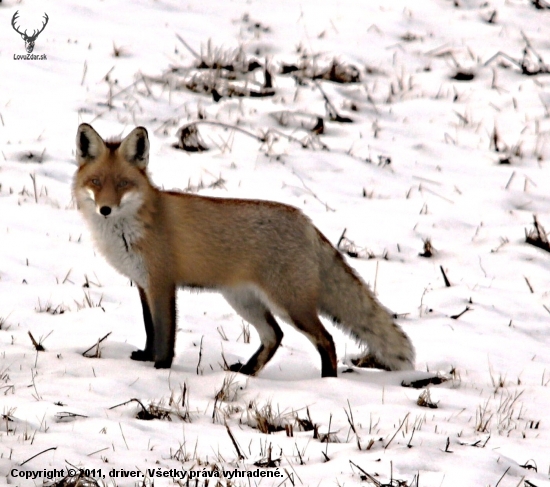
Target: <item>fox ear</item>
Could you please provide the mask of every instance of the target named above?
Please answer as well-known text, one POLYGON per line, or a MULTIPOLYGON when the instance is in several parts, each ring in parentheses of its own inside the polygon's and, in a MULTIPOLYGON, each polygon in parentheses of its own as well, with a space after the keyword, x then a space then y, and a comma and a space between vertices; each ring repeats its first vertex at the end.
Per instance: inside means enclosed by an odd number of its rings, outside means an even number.
POLYGON ((149 143, 147 130, 143 127, 137 127, 122 141, 119 149, 118 149, 126 160, 141 169, 145 169, 148 163, 149 157, 149 143))
POLYGON ((76 157, 79 166, 96 159, 105 147, 105 143, 99 134, 89 124, 83 123, 78 128, 76 140, 76 148, 77 146, 76 157))

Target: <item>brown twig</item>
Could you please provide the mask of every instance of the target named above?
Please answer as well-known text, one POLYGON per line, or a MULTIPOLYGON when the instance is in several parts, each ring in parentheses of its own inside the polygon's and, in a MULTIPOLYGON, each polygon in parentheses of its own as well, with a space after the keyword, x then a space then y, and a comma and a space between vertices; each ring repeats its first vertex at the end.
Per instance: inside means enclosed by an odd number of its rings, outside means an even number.
POLYGON ((526 242, 534 246, 542 249, 546 251, 550 252, 550 244, 548 240, 546 232, 544 228, 538 221, 536 215, 533 215, 533 220, 534 229, 529 231, 525 230, 525 234, 526 242))
POLYGON ((95 347, 98 347, 100 343, 104 341, 112 332, 110 332, 100 339, 93 345, 81 354, 84 356, 86 356, 85 354, 91 350, 95 347))
POLYGON ((198 361, 196 369, 196 374, 199 375, 199 370, 202 358, 203 344, 204 334, 201 338, 200 344, 198 361))
POLYGON ((180 42, 184 45, 191 54, 198 59, 201 60, 201 56, 183 39, 180 35, 176 33, 176 36, 180 42))
POLYGON ((460 317, 471 309, 470 307, 466 306, 466 308, 461 312, 457 314, 450 316, 450 318, 456 320, 460 318, 460 317))
POLYGON ((444 270, 442 265, 440 265, 440 269, 443 276, 446 287, 451 287, 451 285, 446 275, 445 270, 444 270))
POLYGON ((241 460, 248 458, 242 453, 240 448, 229 427, 226 422, 225 425, 228 434, 238 455, 240 461, 241 460))
POLYGON ((391 443, 402 428, 405 422, 408 418, 410 414, 411 413, 407 413, 404 418, 403 420, 394 434, 388 442, 384 447, 384 450, 386 450, 391 443))
POLYGON ((29 331, 28 330, 28 334, 34 347, 36 351, 45 351, 45 349, 41 343, 36 342, 31 332, 29 331))
POLYGON ((325 101, 327 107, 330 120, 342 123, 351 123, 354 121, 348 117, 342 117, 338 112, 333 104, 330 100, 321 86, 321 84, 315 81, 315 86, 319 89, 325 101))
POLYGON ((55 450, 57 450, 57 447, 50 447, 34 455, 23 462, 19 465, 22 466, 24 465, 33 459, 44 453, 48 451, 55 450))
POLYGON ((140 405, 143 410, 144 411, 148 411, 140 400, 136 398, 133 398, 129 400, 111 407, 108 409, 110 410, 126 405, 132 402, 136 402, 140 405))

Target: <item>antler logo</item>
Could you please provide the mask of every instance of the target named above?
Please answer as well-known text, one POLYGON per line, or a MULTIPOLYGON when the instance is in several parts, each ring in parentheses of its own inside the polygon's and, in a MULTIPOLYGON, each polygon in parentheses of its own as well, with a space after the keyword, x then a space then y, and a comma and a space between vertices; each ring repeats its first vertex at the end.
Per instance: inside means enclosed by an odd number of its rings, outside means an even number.
POLYGON ((23 32, 20 31, 16 25, 16 20, 17 22, 19 12, 17 10, 12 18, 12 22, 11 23, 14 30, 21 35, 25 42, 25 48, 28 54, 33 52, 36 39, 41 32, 43 31, 49 20, 48 15, 44 12, 44 22, 40 30, 34 30, 32 35, 28 35, 26 30, 23 32))

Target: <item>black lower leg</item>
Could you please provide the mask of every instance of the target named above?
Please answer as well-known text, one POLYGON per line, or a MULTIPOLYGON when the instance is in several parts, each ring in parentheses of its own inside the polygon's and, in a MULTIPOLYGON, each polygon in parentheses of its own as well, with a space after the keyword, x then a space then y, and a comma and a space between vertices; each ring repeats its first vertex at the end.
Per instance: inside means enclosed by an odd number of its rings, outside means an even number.
POLYGON ((143 316, 146 334, 146 344, 144 350, 137 350, 131 353, 131 359, 141 361, 153 361, 154 327, 151 312, 144 289, 138 286, 139 294, 142 306, 143 316))
POLYGON ((296 327, 306 335, 314 345, 320 354, 321 359, 322 377, 337 377, 337 360, 334 342, 332 338, 319 319, 316 313, 311 312, 300 318, 291 316, 292 320, 296 327))
POLYGON ((229 367, 229 370, 235 372, 239 372, 247 375, 251 375, 257 372, 257 368, 258 358, 265 348, 262 344, 249 360, 246 364, 237 363, 233 364, 229 367))
POLYGON ((166 304, 163 297, 160 309, 155 312, 156 319, 154 322, 155 326, 154 343, 154 352, 155 368, 170 368, 173 360, 175 344, 176 324, 176 290, 174 285, 172 288, 166 291, 168 294, 168 301, 166 304), (167 303, 168 309, 164 309, 167 303))
POLYGON ((266 312, 264 318, 266 322, 270 327, 274 333, 273 341, 265 344, 263 342, 258 349, 245 365, 238 363, 230 366, 230 371, 240 372, 247 375, 253 375, 260 371, 271 359, 273 357, 281 342, 283 337, 283 332, 275 319, 270 312, 266 312))
POLYGON ((331 341, 332 349, 328 350, 323 347, 319 346, 318 349, 321 358, 322 372, 322 377, 337 377, 337 372, 336 361, 335 359, 336 355, 334 345, 331 341))

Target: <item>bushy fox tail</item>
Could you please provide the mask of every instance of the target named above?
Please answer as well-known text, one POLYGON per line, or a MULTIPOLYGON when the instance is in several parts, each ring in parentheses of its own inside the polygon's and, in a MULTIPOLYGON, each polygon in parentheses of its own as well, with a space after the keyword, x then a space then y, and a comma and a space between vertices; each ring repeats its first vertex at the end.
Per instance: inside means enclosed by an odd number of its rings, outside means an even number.
POLYGON ((319 231, 320 241, 321 289, 318 306, 320 314, 324 315, 332 319, 338 327, 346 331, 361 344, 367 344, 370 352, 380 363, 390 370, 408 370, 414 368, 415 353, 411 341, 399 326, 395 324, 389 311, 381 305, 363 281, 345 261, 341 255, 319 231))

